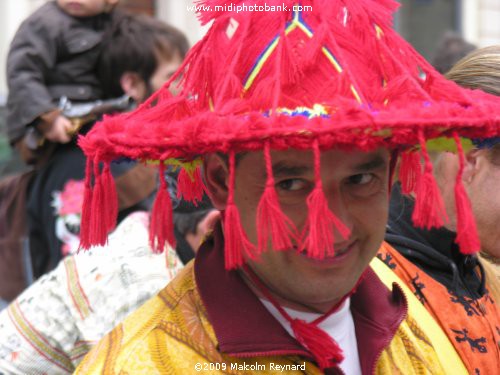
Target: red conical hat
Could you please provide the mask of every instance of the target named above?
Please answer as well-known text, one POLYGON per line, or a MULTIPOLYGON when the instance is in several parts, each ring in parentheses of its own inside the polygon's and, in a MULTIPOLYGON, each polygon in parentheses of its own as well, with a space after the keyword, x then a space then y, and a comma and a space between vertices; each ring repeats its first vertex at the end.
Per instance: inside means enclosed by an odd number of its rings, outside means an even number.
MULTIPOLYGON (((251 11, 244 1, 234 1, 230 9, 225 1, 207 0, 198 3, 206 9, 199 14, 203 24, 214 22, 201 42, 193 47, 179 71, 165 86, 134 112, 106 118, 79 141, 88 159, 86 196, 82 221, 82 247, 105 242, 107 234, 113 227, 115 211, 107 208, 115 196, 107 168, 98 168, 99 164, 126 158, 158 163, 162 169, 169 164, 181 165, 179 185, 183 197, 197 201, 204 191, 199 171, 200 155, 217 152, 229 154, 231 180, 228 206, 225 213, 226 267, 242 266, 245 257, 256 257, 271 234, 275 250, 289 248, 292 242, 297 242, 313 257, 321 258, 333 252, 333 226, 348 235, 342 224, 328 209, 319 178, 319 151, 331 148, 370 150, 381 146, 403 153, 401 171, 405 192, 415 191, 417 197, 414 221, 421 226, 430 227, 442 225, 446 215, 427 153, 427 148, 446 138, 456 143, 462 156, 460 138, 485 138, 500 135, 500 98, 462 88, 442 77, 406 42, 392 28, 392 16, 398 4, 391 0, 301 0, 302 11, 293 8, 297 1, 251 1, 252 5, 270 8, 266 11, 251 11), (313 149, 317 168, 317 185, 308 200, 309 220, 304 232, 300 234, 280 209, 274 188, 270 159, 270 149, 313 149), (255 246, 248 241, 239 221, 239 215, 233 200, 235 152, 265 150, 269 180, 258 210, 259 245, 255 246), (167 87, 178 77, 182 77, 182 93, 173 98, 167 87)), ((457 176, 458 240, 464 253, 478 251, 479 244, 468 201, 457 176)), ((169 197, 163 180, 152 218, 152 244, 161 250, 166 241, 172 241, 169 197)))

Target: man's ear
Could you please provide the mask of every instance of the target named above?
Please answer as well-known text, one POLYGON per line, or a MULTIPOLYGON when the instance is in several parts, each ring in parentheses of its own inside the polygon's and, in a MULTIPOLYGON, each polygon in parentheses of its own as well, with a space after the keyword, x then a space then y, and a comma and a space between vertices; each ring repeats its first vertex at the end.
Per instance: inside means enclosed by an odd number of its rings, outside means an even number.
POLYGON ((475 149, 465 154, 465 166, 462 178, 465 184, 470 184, 475 176, 479 169, 479 164, 480 160, 481 150, 475 149))
POLYGON ((124 72, 120 78, 120 85, 125 94, 129 96, 137 102, 140 102, 143 89, 142 85, 144 83, 141 77, 137 73, 133 72, 124 72))
POLYGON ((215 208, 219 210, 225 210, 228 193, 228 182, 229 172, 227 163, 220 155, 214 154, 209 154, 204 157, 203 173, 204 177, 204 181, 208 191, 208 194, 215 208))

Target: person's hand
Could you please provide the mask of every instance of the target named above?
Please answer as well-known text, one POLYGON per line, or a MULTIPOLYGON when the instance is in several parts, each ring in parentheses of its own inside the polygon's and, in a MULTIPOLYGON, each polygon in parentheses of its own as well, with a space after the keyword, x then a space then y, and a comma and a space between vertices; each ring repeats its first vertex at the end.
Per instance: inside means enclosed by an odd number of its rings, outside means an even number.
POLYGON ((70 142, 71 138, 70 134, 71 134, 73 129, 73 125, 69 119, 59 114, 55 119, 50 126, 45 129, 40 129, 47 140, 58 143, 66 143, 70 142))

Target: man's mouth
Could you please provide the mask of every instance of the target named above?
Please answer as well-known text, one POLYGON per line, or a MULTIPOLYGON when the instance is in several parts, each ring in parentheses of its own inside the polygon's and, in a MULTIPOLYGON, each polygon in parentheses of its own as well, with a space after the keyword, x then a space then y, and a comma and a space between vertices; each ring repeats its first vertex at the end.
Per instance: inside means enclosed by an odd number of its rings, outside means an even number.
POLYGON ((299 252, 298 253, 312 262, 320 264, 335 264, 339 263, 347 258, 350 254, 356 245, 358 241, 352 241, 347 244, 342 244, 334 246, 335 252, 335 256, 326 256, 323 258, 316 258, 310 257, 307 253, 307 249, 299 252))
POLYGON ((351 248, 354 243, 354 242, 351 243, 337 250, 335 247, 335 257, 341 256, 342 255, 348 252, 351 248))

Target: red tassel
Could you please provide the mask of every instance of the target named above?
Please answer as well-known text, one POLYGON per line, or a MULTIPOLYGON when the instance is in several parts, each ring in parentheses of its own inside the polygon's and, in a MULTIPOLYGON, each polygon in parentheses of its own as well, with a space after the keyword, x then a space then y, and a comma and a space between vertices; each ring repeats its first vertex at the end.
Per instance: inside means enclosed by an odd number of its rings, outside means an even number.
POLYGON ((116 185, 111 173, 109 164, 107 162, 104 166, 102 173, 101 180, 103 188, 103 193, 104 195, 103 202, 109 206, 106 208, 105 213, 106 231, 108 233, 114 230, 116 226, 116 222, 118 213, 118 199, 116 189, 116 185))
POLYGON ((164 162, 160 161, 159 171, 160 185, 152 210, 149 231, 150 245, 154 252, 159 253, 163 252, 168 241, 171 247, 175 248, 176 244, 173 225, 173 211, 171 199, 168 191, 168 187, 164 175, 164 162))
POLYGON ((105 216, 106 212, 105 208, 104 195, 101 172, 99 170, 99 163, 95 161, 94 164, 94 187, 92 195, 90 226, 90 234, 89 234, 91 245, 105 245, 107 241, 107 230, 105 216))
POLYGON ((426 148, 425 139, 421 131, 419 135, 422 154, 425 162, 424 167, 424 172, 420 179, 416 188, 416 198, 414 210, 412 215, 412 219, 415 226, 428 229, 442 227, 448 220, 443 200, 440 193, 439 188, 433 176, 433 167, 426 148))
POLYGON ((235 156, 233 151, 229 155, 229 187, 227 205, 224 214, 225 257, 225 266, 227 270, 241 267, 244 263, 244 256, 250 259, 256 259, 255 247, 249 240, 241 224, 241 220, 239 212, 234 202, 235 168, 235 156))
POLYGON ((82 207, 82 212, 80 230, 80 242, 79 249, 88 249, 91 247, 90 228, 91 213, 92 195, 92 160, 89 158, 87 158, 86 163, 85 179, 84 186, 85 186, 84 193, 84 197, 82 207))
POLYGON ((335 367, 344 360, 343 351, 331 336, 314 324, 305 322, 304 320, 298 319, 294 319, 290 321, 291 327, 297 340, 306 348, 311 352, 322 371, 327 368, 335 367))
POLYGON ((399 178, 401 182, 402 192, 403 194, 408 195, 415 191, 416 187, 422 175, 422 170, 421 159, 419 153, 414 151, 409 151, 402 154, 401 159, 399 171, 399 178))
POLYGON ((201 177, 200 167, 196 167, 196 168, 192 174, 188 173, 185 168, 182 168, 178 175, 177 184, 177 197, 193 203, 195 206, 202 201, 204 193, 206 190, 206 188, 201 177))
POLYGON ((267 179, 265 190, 262 196, 257 209, 257 220, 258 252, 259 254, 266 250, 270 234, 272 237, 273 250, 287 250, 293 248, 292 237, 297 241, 296 229, 293 223, 281 210, 278 198, 274 185, 275 184, 273 176, 269 141, 264 146, 264 156, 266 165, 267 179))
POLYGON ((307 203, 309 212, 303 235, 307 234, 307 238, 303 242, 300 250, 307 250, 308 256, 317 259, 324 259, 325 256, 332 257, 335 255, 334 246, 334 233, 336 229, 343 238, 348 238, 350 234, 350 230, 334 214, 329 208, 328 204, 323 191, 320 170, 320 152, 318 142, 316 140, 313 146, 315 169, 315 187, 307 199, 307 203))
POLYGON ((464 254, 474 254, 480 250, 480 242, 474 217, 470 201, 464 188, 462 178, 465 165, 465 159, 464 154, 460 140, 456 132, 454 132, 453 136, 457 145, 457 147, 459 158, 459 170, 457 174, 455 188, 456 218, 456 226, 457 236, 455 241, 459 246, 460 251, 464 254))

